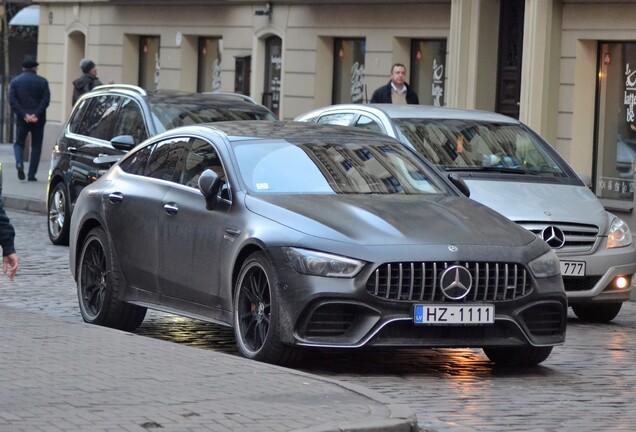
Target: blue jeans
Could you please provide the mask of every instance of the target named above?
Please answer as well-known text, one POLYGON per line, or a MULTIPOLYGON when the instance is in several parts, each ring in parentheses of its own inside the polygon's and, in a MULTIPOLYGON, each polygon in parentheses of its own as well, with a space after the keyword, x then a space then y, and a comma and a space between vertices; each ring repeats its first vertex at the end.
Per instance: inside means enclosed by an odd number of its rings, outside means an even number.
POLYGON ((27 177, 29 179, 34 179, 38 169, 42 149, 44 130, 44 121, 39 121, 36 123, 27 123, 21 119, 16 122, 16 140, 13 147, 16 163, 16 167, 20 166, 24 167, 24 151, 25 141, 28 134, 31 133, 31 150, 29 166, 27 177))

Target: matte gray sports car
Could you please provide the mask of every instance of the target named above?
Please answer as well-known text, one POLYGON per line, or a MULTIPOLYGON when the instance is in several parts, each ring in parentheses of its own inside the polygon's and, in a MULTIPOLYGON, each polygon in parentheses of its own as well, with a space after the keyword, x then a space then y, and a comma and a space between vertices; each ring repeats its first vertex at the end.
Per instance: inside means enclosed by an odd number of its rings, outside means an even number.
POLYGON ((286 122, 225 122, 180 128, 158 135, 137 147, 80 195, 71 222, 70 263, 77 285, 80 311, 85 321, 131 331, 142 323, 147 307, 232 326, 240 353, 246 357, 273 363, 287 363, 297 359, 305 347, 481 347, 493 362, 508 365, 535 365, 546 359, 554 346, 564 343, 567 305, 557 256, 544 241, 493 211, 461 195, 455 185, 395 139, 364 131, 337 126, 286 122))

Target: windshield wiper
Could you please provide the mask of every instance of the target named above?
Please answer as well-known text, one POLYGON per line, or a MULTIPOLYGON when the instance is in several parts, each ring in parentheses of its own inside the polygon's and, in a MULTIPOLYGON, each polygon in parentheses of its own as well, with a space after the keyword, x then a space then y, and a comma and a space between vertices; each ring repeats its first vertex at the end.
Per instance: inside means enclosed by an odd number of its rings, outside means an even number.
POLYGON ((539 173, 533 172, 523 168, 505 167, 489 166, 461 167, 453 167, 441 166, 440 168, 450 172, 470 172, 474 171, 485 172, 493 172, 506 173, 527 175, 531 175, 539 177, 540 175, 539 173))

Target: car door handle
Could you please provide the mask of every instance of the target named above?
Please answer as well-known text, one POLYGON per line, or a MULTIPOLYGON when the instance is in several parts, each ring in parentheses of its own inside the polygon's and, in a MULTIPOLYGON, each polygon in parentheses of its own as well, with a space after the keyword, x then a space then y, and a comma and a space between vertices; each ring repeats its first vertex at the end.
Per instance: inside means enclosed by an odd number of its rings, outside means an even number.
POLYGON ((230 227, 226 227, 225 230, 226 233, 232 236, 238 236, 241 232, 241 230, 237 228, 230 227))
POLYGON ((170 215, 172 215, 177 214, 179 210, 177 204, 173 202, 168 203, 164 204, 164 211, 170 215))
POLYGON ((71 153, 73 153, 77 151, 77 148, 75 147, 70 146, 69 148, 68 146, 66 150, 71 153))
POLYGON ((117 204, 123 201, 123 194, 119 192, 114 192, 110 194, 109 193, 108 199, 109 197, 109 202, 113 204, 117 204))

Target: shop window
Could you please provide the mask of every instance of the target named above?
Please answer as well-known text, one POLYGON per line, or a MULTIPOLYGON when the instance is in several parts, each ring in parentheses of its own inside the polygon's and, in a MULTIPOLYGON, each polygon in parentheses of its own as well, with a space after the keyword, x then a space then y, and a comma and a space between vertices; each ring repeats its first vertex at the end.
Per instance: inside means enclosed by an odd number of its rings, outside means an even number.
POLYGON ((408 82, 411 87, 418 95, 420 104, 436 106, 444 106, 445 86, 446 50, 446 40, 413 40, 411 51, 411 71, 410 78, 408 82))
POLYGON ((221 90, 221 70, 222 42, 222 38, 209 38, 199 38, 198 47, 198 61, 197 92, 211 92, 221 90))
POLYGON ((271 36, 265 40, 266 51, 265 62, 265 78, 264 80, 265 86, 262 103, 275 113, 278 117, 280 113, 280 99, 281 81, 282 59, 282 39, 276 36, 271 36))
POLYGON ((157 90, 159 86, 160 63, 159 59, 160 39, 158 36, 141 36, 139 39, 140 46, 139 51, 139 73, 138 82, 140 87, 149 90, 157 90))
POLYGON ((595 193, 599 198, 632 202, 634 198, 634 182, 636 151, 636 43, 601 43, 599 46, 596 115, 596 150, 594 171, 595 175, 595 193))
POLYGON ((338 38, 334 40, 334 63, 333 82, 332 101, 334 104, 341 103, 362 103, 367 99, 365 96, 365 71, 364 67, 365 51, 365 39, 346 39, 338 38))

